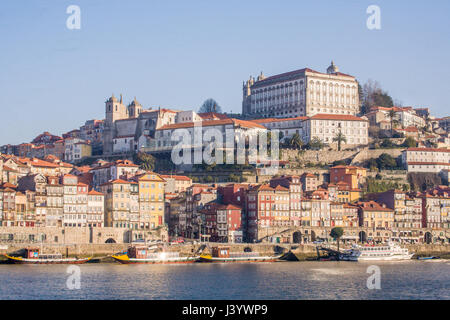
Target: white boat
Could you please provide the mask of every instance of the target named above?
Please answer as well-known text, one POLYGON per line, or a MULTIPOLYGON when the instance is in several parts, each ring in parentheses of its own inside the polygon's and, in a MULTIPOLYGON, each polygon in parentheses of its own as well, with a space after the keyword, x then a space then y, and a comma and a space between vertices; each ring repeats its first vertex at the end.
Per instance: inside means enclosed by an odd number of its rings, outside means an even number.
POLYGON ((151 252, 154 251, 154 247, 141 246, 130 246, 127 252, 124 252, 113 255, 112 256, 113 259, 123 264, 165 264, 188 263, 193 263, 197 261, 198 257, 196 256, 180 256, 178 252, 151 252))
POLYGON ((346 251, 340 255, 340 260, 347 261, 386 261, 407 260, 411 259, 414 254, 409 253, 409 250, 401 247, 398 245, 393 243, 389 243, 381 246, 362 246, 354 245, 351 249, 346 251))

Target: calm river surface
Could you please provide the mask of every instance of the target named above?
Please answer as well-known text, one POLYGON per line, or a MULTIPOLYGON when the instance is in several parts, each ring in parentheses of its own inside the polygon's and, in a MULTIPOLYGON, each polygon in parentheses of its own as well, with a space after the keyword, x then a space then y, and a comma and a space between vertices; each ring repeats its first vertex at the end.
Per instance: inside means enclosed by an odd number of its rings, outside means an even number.
POLYGON ((108 264, 81 264, 81 289, 69 290, 66 283, 69 276, 66 265, 41 266, 37 265, 0 265, 0 299, 229 299, 371 299, 450 299, 450 261, 431 262, 427 261, 409 261, 405 262, 356 263, 352 262, 286 262, 251 264, 200 264, 174 265, 130 265, 108 264), (368 290, 366 283, 370 275, 366 271, 370 265, 378 265, 381 271, 381 290, 368 290))

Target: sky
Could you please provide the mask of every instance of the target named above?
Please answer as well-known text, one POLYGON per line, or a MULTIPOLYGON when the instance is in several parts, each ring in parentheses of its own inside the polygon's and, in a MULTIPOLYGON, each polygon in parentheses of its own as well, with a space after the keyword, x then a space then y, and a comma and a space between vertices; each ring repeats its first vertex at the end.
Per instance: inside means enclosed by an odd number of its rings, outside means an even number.
POLYGON ((104 102, 114 93, 117 98, 122 93, 127 104, 135 97, 146 108, 164 107, 181 110, 198 109, 206 98, 215 98, 225 112, 241 112, 243 81, 262 72, 267 76, 307 67, 324 73, 332 59, 342 72, 353 75, 361 84, 370 79, 378 81, 391 96, 405 106, 429 107, 434 116, 449 116, 450 62, 450 0, 423 1, 325 0, 312 1, 290 0, 271 1, 259 0, 238 1, 196 0, 187 1, 111 0, 1 0, 0 8, 0 145, 28 142, 45 130, 57 135, 80 127, 88 119, 104 119, 104 102), (76 4, 81 10, 81 27, 78 31, 66 28, 67 7, 76 4), (366 12, 368 5, 378 5, 381 11, 381 30, 369 30, 365 24, 369 16, 366 12))

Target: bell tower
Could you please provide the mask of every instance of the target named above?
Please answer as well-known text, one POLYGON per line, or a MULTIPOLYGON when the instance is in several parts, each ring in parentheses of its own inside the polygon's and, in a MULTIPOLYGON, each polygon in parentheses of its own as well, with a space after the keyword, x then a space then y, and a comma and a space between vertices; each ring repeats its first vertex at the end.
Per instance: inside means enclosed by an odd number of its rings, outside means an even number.
POLYGON ((142 105, 136 100, 136 96, 133 101, 128 106, 128 114, 130 118, 137 118, 142 111, 142 105))

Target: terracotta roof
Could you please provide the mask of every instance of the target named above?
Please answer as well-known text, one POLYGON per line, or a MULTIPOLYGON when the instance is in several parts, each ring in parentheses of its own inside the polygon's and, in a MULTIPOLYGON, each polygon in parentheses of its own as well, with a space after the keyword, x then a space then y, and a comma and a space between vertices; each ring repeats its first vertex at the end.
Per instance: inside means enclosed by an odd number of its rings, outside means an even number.
POLYGON ((187 181, 191 181, 191 179, 190 178, 186 176, 174 175, 160 175, 162 178, 167 179, 172 178, 176 180, 187 181))
MULTIPOLYGON (((301 69, 276 75, 265 78, 264 80, 256 81, 252 87, 256 87, 263 86, 267 85, 267 84, 276 80, 298 76, 304 76, 306 72, 330 76, 329 74, 323 73, 313 70, 309 68, 305 68, 301 69)), ((338 72, 339 73, 331 74, 332 75, 346 76, 349 77, 354 78, 353 76, 346 74, 338 72)))
POLYGON ((97 195, 104 196, 104 194, 96 191, 93 189, 87 193, 89 194, 87 195, 97 195))
MULTIPOLYGON (((239 126, 253 128, 253 127, 258 128, 266 129, 265 127, 256 123, 249 121, 242 120, 231 118, 227 118, 229 119, 216 120, 202 121, 201 124, 202 127, 210 126, 229 125, 233 125, 239 127, 239 126)), ((165 125, 155 130, 177 129, 180 128, 189 128, 194 127, 194 125, 199 123, 189 122, 185 122, 187 123, 182 123, 165 125)))
POLYGON ((13 169, 8 166, 4 165, 3 168, 4 171, 10 171, 15 172, 17 171, 13 169))
POLYGON ((395 210, 393 210, 388 208, 385 208, 378 203, 374 201, 368 201, 366 202, 358 202, 357 205, 361 208, 366 211, 387 211, 391 212, 395 210))
POLYGON ((368 120, 358 117, 351 115, 330 114, 329 114, 317 114, 309 118, 312 120, 336 120, 355 121, 363 121, 367 122, 368 120))
POLYGON ((309 119, 309 117, 303 116, 298 116, 300 117, 288 118, 267 118, 250 120, 251 122, 260 123, 264 123, 281 122, 291 121, 300 120, 305 120, 309 119))
POLYGON ((116 179, 116 180, 111 181, 105 184, 129 184, 130 182, 120 179, 116 179))
POLYGON ((450 163, 440 162, 409 162, 406 164, 411 165, 437 165, 450 166, 450 163))
POLYGON ((16 185, 6 182, 2 184, 3 189, 4 188, 8 188, 15 189, 18 187, 16 185))
POLYGON ((33 158, 31 162, 29 164, 36 167, 56 168, 59 166, 55 164, 50 162, 45 161, 35 158, 33 158))
POLYGON ((228 119, 229 117, 227 115, 219 113, 213 112, 207 112, 205 113, 198 113, 198 117, 199 115, 202 119, 217 118, 222 120, 224 119, 228 119))
POLYGON ((217 209, 222 210, 242 210, 242 208, 238 206, 231 204, 227 204, 225 205, 219 205, 217 208, 217 209))
POLYGON ((424 152, 450 152, 450 149, 428 148, 409 148, 404 151, 424 152))

